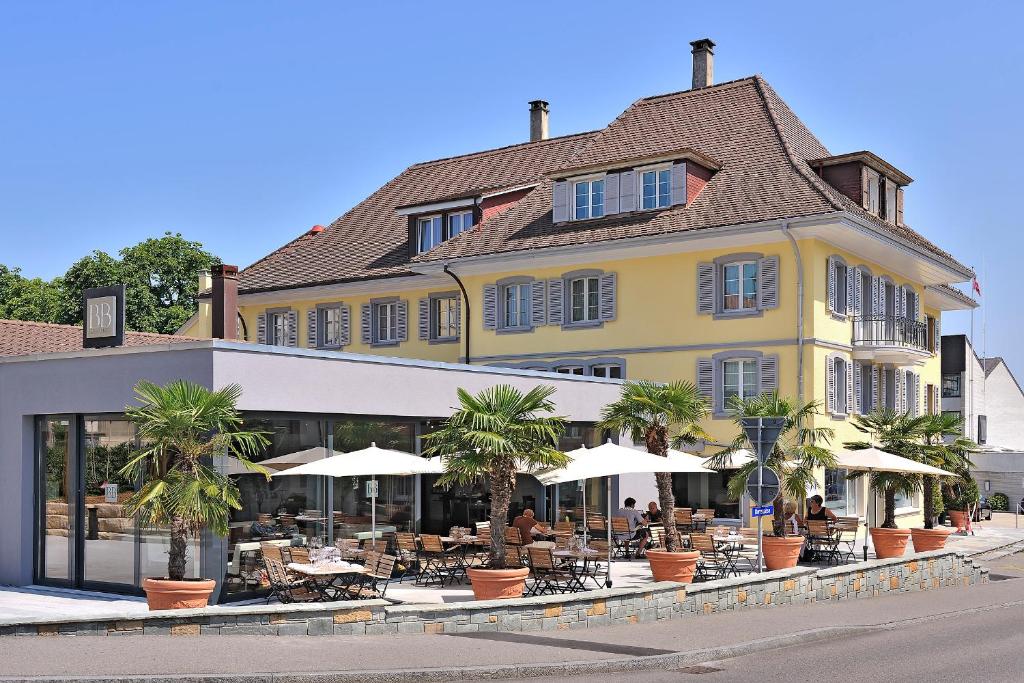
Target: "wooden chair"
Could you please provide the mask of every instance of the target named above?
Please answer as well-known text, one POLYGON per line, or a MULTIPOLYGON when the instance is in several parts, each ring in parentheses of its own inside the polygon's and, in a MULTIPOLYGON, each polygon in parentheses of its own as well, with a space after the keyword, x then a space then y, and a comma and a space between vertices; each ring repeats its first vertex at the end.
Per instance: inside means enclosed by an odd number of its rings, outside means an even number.
POLYGON ((479 536, 486 530, 489 535, 490 525, 490 521, 481 521, 474 524, 477 537, 479 536))
POLYGON ((554 529, 556 533, 561 534, 571 534, 575 533, 575 524, 570 521, 557 521, 555 525, 554 529))
POLYGON ((283 565, 286 564, 285 559, 283 556, 282 549, 280 545, 264 542, 260 542, 260 552, 265 561, 267 558, 275 560, 283 565))
POLYGON ((420 538, 421 548, 420 552, 421 568, 416 581, 419 586, 435 581, 442 585, 447 581, 454 582, 459 564, 457 553, 460 548, 445 549, 438 535, 422 534, 420 538))
POLYGON ((693 530, 693 525, 692 510, 688 508, 674 508, 673 515, 673 519, 678 530, 683 533, 688 533, 693 530))
POLYGON ((860 520, 856 517, 839 517, 834 524, 834 532, 837 538, 836 549, 836 558, 838 562, 856 561, 856 548, 857 538, 860 528, 860 520))
POLYGON ((661 525, 652 525, 649 527, 650 531, 650 547, 660 549, 665 547, 665 528, 661 525))
POLYGON ((507 527, 505 530, 505 539, 506 545, 511 545, 520 546, 524 545, 522 539, 519 529, 512 527, 507 527))
POLYGON ((573 592, 578 581, 573 573, 564 567, 556 563, 550 548, 536 548, 531 545, 526 547, 528 554, 531 573, 534 583, 530 595, 541 595, 547 593, 562 593, 573 592))
POLYGON ((287 558, 290 563, 303 564, 309 564, 309 550, 304 546, 291 546, 283 549, 287 556, 287 558))
POLYGON ((838 537, 827 520, 807 520, 807 544, 813 551, 817 560, 830 564, 835 560, 838 564, 838 537))
POLYGON ((358 598, 384 598, 398 558, 393 555, 374 553, 375 557, 373 565, 368 561, 366 565, 366 573, 361 576, 361 585, 358 598), (384 588, 378 588, 382 583, 384 588))
POLYGON ((400 584, 404 579, 409 573, 412 566, 415 562, 417 569, 420 565, 419 546, 414 533, 406 532, 397 532, 395 535, 395 542, 399 559, 406 568, 399 580, 400 584))
POLYGON ((587 532, 589 537, 594 538, 606 538, 607 532, 607 522, 605 517, 599 516, 588 516, 587 521, 587 532))
POLYGON ((320 595, 312 589, 306 579, 297 579, 288 574, 283 564, 277 559, 264 557, 264 561, 270 586, 270 592, 267 598, 267 604, 273 598, 284 604, 296 602, 311 602, 319 599, 320 595))
POLYGON ((711 536, 706 534, 692 533, 690 537, 691 549, 701 552, 701 556, 698 562, 696 576, 704 580, 723 578, 729 573, 730 567, 727 556, 717 548, 711 536))
POLYGON ((705 518, 699 523, 699 530, 706 532, 707 528, 712 524, 717 512, 713 509, 709 508, 698 508, 695 514, 701 515, 705 518))
POLYGON ((641 540, 634 538, 635 532, 629 529, 629 523, 627 519, 623 517, 612 517, 612 537, 615 544, 616 551, 620 551, 626 560, 632 557, 632 551, 635 547, 638 554, 641 548, 641 540))
POLYGON ((522 550, 521 546, 506 545, 505 552, 505 564, 507 568, 521 568, 526 566, 523 561, 522 550))

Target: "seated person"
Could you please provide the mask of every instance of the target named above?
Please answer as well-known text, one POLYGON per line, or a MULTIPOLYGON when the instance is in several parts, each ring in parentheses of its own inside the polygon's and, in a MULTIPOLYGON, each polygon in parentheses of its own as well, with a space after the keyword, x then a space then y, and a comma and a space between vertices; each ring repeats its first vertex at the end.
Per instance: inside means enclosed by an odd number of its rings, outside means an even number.
POLYGON ((648 511, 642 514, 648 525, 653 524, 660 524, 663 522, 662 513, 658 506, 657 502, 651 500, 648 504, 648 511))
POLYGON ((783 515, 785 527, 785 531, 787 535, 795 535, 799 534, 799 528, 803 525, 803 521, 797 513, 796 508, 796 504, 792 501, 787 500, 784 504, 783 509, 783 515))
POLYGON ((616 516, 623 517, 627 519, 629 529, 633 534, 632 538, 639 541, 639 551, 645 550, 649 544, 649 536, 650 532, 643 514, 635 509, 636 502, 634 498, 630 497, 624 500, 624 506, 617 511, 616 516))
POLYGON ((535 518, 535 514, 532 509, 528 508, 523 510, 522 514, 516 517, 512 523, 512 527, 516 528, 519 532, 522 545, 530 545, 535 539, 540 539, 544 538, 544 534, 538 527, 538 522, 535 518))
POLYGON ((807 520, 832 521, 834 522, 837 518, 833 511, 823 506, 823 500, 822 496, 815 494, 807 500, 808 505, 807 520))

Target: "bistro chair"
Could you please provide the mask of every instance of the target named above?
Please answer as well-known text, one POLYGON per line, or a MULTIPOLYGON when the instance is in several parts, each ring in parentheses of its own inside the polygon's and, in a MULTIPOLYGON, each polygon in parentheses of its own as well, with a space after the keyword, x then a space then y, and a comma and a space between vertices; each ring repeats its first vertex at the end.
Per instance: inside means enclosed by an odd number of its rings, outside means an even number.
POLYGON ((312 589, 307 580, 294 578, 288 574, 280 560, 264 557, 264 561, 270 586, 270 592, 267 598, 267 603, 274 598, 284 604, 296 602, 311 602, 320 599, 319 593, 312 589))
POLYGON ((830 565, 834 559, 838 564, 839 553, 838 548, 839 542, 838 535, 831 529, 828 520, 807 520, 807 543, 815 553, 817 560, 830 565))
POLYGON ((523 548, 519 546, 506 545, 505 552, 505 564, 507 568, 521 568, 527 565, 523 561, 523 557, 522 552, 523 548))
POLYGON ((358 598, 384 598, 397 561, 396 556, 386 554, 374 553, 374 563, 367 560, 365 572, 360 578, 360 588, 358 592, 358 598), (384 588, 377 588, 382 584, 384 588))
POLYGON ((505 539, 506 545, 522 546, 523 544, 522 538, 519 529, 515 527, 507 527, 505 530, 505 539))
POLYGON ((631 552, 635 546, 639 555, 641 540, 634 538, 634 532, 629 529, 629 523, 626 517, 612 517, 612 524, 613 540, 615 544, 616 550, 621 552, 622 556, 626 559, 631 559, 632 555, 631 552))
POLYGON ((690 537, 691 549, 701 552, 701 556, 698 561, 696 574, 698 578, 705 580, 725 578, 732 568, 727 555, 718 548, 710 535, 697 533, 692 533, 690 537))
POLYGON ((421 568, 416 581, 417 585, 425 585, 435 581, 443 586, 446 581, 454 582, 460 563, 457 554, 460 550, 459 548, 445 549, 439 535, 422 534, 420 538, 421 548, 420 554, 421 568))
POLYGON ((291 546, 282 549, 282 553, 290 563, 303 564, 310 564, 308 547, 302 546, 291 546))
POLYGON ((688 533, 693 530, 693 525, 692 510, 688 508, 674 508, 673 514, 673 518, 676 526, 679 531, 684 533, 688 533))
POLYGON ((661 525, 652 525, 649 527, 650 533, 650 547, 657 549, 665 547, 665 528, 661 525))
POLYGON ((605 517, 599 516, 588 516, 587 521, 587 531, 589 536, 593 538, 602 538, 606 537, 607 531, 607 522, 605 517))
POLYGON ((399 561, 403 564, 405 568, 398 582, 401 583, 414 563, 419 567, 420 563, 419 550, 419 546, 414 533, 408 532, 396 532, 395 536, 395 540, 399 561))
POLYGON ((836 536, 836 555, 837 563, 842 562, 856 561, 856 550, 857 536, 860 529, 860 520, 856 517, 839 517, 834 524, 834 533, 836 536))
POLYGON ((576 586, 579 582, 575 574, 565 566, 557 564, 550 548, 536 548, 532 545, 526 547, 528 554, 531 573, 534 583, 530 595, 535 595, 574 592, 576 586))

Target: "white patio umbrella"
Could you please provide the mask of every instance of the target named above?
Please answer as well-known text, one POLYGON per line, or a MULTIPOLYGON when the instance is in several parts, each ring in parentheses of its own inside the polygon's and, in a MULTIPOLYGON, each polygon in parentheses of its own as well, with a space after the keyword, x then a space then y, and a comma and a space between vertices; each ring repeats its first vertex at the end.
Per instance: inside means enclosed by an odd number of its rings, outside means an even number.
MULTIPOLYGON (((883 472, 925 474, 940 476, 957 476, 947 471, 872 447, 861 450, 836 449, 834 453, 838 467, 853 470, 867 471, 869 475, 873 472, 883 472)), ((867 545, 870 526, 877 514, 875 496, 871 494, 871 516, 865 515, 865 535, 863 549, 863 557, 867 560, 867 545)))
MULTIPOLYGON (((606 485, 608 516, 607 532, 609 570, 607 585, 611 586, 612 531, 611 526, 611 476, 629 473, 686 472, 712 472, 702 466, 700 459, 678 451, 671 451, 667 457, 658 456, 638 449, 615 444, 610 441, 589 450, 585 447, 565 453, 569 458, 568 464, 564 467, 547 470, 532 474, 542 483, 547 485, 600 477, 606 477, 606 485)), ((586 487, 583 491, 584 529, 584 544, 586 541, 586 487)))
POLYGON ((428 459, 409 453, 378 447, 372 442, 370 447, 347 453, 341 453, 292 468, 273 476, 295 476, 299 475, 337 477, 370 476, 373 483, 371 487, 371 544, 376 545, 376 477, 385 475, 406 476, 421 474, 435 474, 443 471, 440 461, 435 459, 428 459))
MULTIPOLYGON (((738 449, 729 454, 727 462, 723 469, 738 469, 755 460, 755 456, 747 449, 738 449)), ((705 466, 708 459, 714 456, 708 456, 703 458, 705 466)))

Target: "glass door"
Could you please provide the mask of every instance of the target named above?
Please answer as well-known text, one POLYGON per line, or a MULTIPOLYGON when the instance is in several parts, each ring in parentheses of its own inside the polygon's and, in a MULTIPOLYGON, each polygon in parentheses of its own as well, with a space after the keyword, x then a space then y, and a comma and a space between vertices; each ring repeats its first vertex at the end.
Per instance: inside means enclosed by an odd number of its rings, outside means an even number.
POLYGON ((37 580, 43 583, 72 584, 75 577, 75 556, 77 516, 77 480, 75 464, 73 420, 66 416, 48 416, 37 421, 38 445, 40 518, 38 540, 38 557, 36 571, 37 580))

